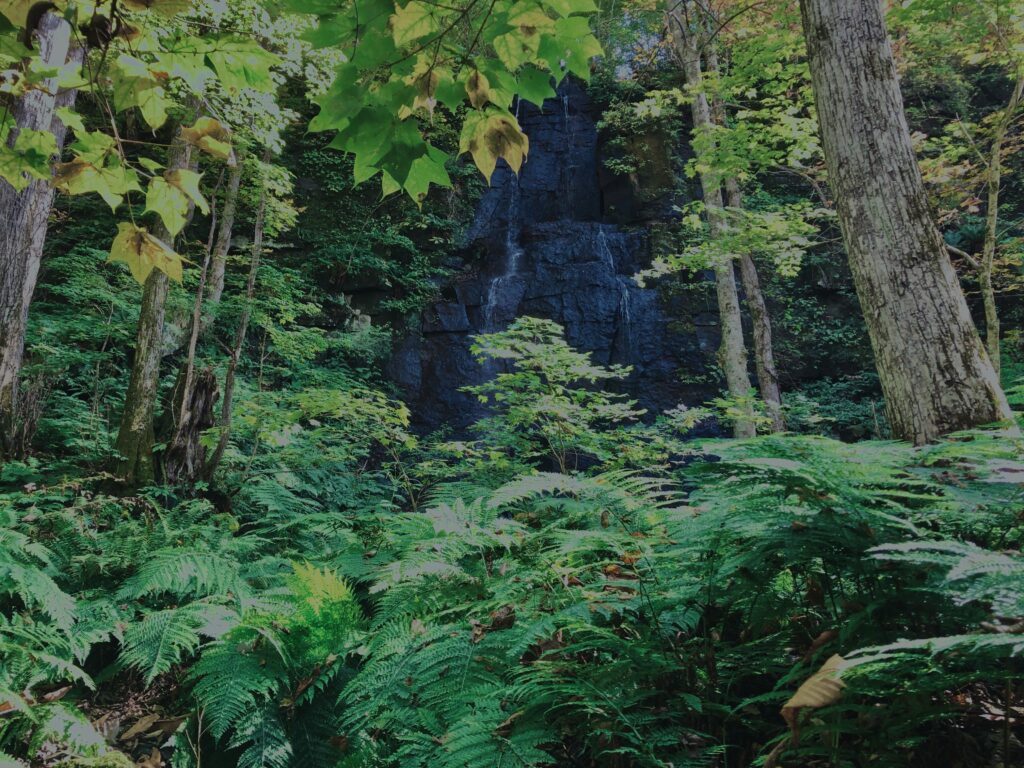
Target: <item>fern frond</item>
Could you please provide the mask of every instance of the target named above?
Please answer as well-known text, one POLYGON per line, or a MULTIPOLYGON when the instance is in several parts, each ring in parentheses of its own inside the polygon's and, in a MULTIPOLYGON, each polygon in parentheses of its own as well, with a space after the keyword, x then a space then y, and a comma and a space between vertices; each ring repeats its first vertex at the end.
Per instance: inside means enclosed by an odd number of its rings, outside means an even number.
POLYGON ((122 663, 144 673, 147 684, 179 663, 200 645, 201 636, 218 637, 226 632, 237 619, 237 614, 218 605, 198 602, 181 607, 163 610, 148 614, 140 621, 129 626, 124 635, 124 642, 120 659, 122 663))
POLYGON ((229 742, 229 747, 242 750, 237 763, 237 768, 290 768, 292 756, 292 746, 284 729, 274 710, 269 707, 262 707, 248 713, 239 719, 229 742))
POLYGON ((249 598, 251 593, 250 587, 241 576, 237 562, 220 554, 190 549, 176 549, 158 550, 121 589, 119 595, 120 599, 138 599, 147 596, 168 593, 178 598, 187 597, 200 598, 214 596, 231 596, 240 603, 249 598))
POLYGON ((76 619, 74 598, 63 591, 49 575, 39 568, 31 565, 23 565, 15 561, 10 561, 5 563, 0 563, 0 588, 8 594, 18 597, 28 606, 42 611, 50 617, 56 625, 66 630, 71 628, 76 619))
POLYGON ((288 683, 280 664, 270 662, 253 648, 253 640, 251 635, 245 643, 230 633, 227 637, 208 647, 190 673, 189 678, 194 683, 193 696, 204 713, 204 720, 215 738, 220 739, 246 716, 257 710, 288 683))

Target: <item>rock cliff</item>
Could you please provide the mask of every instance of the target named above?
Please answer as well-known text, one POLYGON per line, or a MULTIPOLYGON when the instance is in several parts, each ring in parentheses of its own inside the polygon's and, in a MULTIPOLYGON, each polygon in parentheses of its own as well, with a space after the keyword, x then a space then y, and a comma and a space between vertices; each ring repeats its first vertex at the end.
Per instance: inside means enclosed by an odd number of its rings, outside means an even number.
POLYGON ((493 375, 495 366, 482 366, 470 355, 471 336, 505 328, 517 316, 530 315, 554 320, 564 327, 570 344, 592 353, 595 362, 629 365, 634 369, 624 389, 652 415, 681 403, 696 404, 708 398, 708 389, 685 384, 684 373, 703 370, 717 343, 717 317, 707 306, 687 307, 682 300, 667 300, 658 290, 638 287, 631 276, 650 264, 649 234, 641 221, 620 225, 622 201, 629 197, 628 180, 612 179, 602 172, 599 139, 591 104, 582 85, 567 80, 542 110, 524 103, 518 119, 530 140, 529 158, 518 177, 502 164, 480 202, 460 259, 464 267, 442 291, 442 300, 429 307, 397 345, 389 371, 426 429, 448 424, 459 431, 480 417, 482 405, 459 389, 493 375), (616 212, 604 204, 606 199, 619 203, 616 212))

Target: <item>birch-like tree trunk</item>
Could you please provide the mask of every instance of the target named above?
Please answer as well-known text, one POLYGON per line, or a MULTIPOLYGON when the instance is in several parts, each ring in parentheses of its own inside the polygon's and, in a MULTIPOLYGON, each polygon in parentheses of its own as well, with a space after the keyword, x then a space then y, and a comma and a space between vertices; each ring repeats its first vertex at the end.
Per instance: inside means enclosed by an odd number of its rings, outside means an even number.
POLYGON ((965 299, 930 210, 910 138, 881 0, 800 0, 824 153, 852 272, 871 342, 894 435, 921 444, 950 432, 1013 418, 1004 393, 970 315, 965 299))
MULTIPOLYGON (((244 307, 238 325, 225 376, 223 397, 219 422, 220 432, 218 443, 205 469, 204 475, 208 480, 212 479, 224 455, 230 439, 233 402, 237 372, 248 329, 255 292, 256 282, 263 250, 267 190, 263 188, 255 215, 254 234, 250 255, 250 266, 244 307)), ((264 157, 264 162, 268 161, 269 153, 264 157)))
MULTIPOLYGON (((55 190, 47 180, 33 180, 20 192, 0 178, 0 319, 0 454, 13 450, 14 437, 19 428, 19 406, 18 383, 22 366, 29 308, 37 281, 55 190)), ((68 129, 55 115, 56 108, 73 106, 77 90, 58 91, 56 78, 51 78, 29 91, 14 103, 9 119, 15 121, 8 139, 12 145, 21 130, 52 131, 59 151, 62 147, 68 129)), ((72 43, 72 28, 57 12, 47 12, 42 18, 35 34, 42 63, 50 67, 61 67, 68 63, 81 63, 85 51, 72 43)))
MULTIPOLYGON (((782 392, 774 355, 771 320, 755 263, 750 253, 742 253, 739 258, 740 273, 747 306, 751 317, 754 352, 758 384, 771 425, 772 432, 777 433, 785 431, 786 427, 782 406, 782 392)), ((730 208, 738 209, 742 207, 742 195, 736 178, 728 178, 725 183, 727 202, 730 208)))
MULTIPOLYGON (((743 253, 738 258, 742 285, 752 325, 752 335, 759 391, 771 424, 771 431, 776 434, 785 431, 781 389, 774 357, 771 321, 755 262, 749 253, 743 253)), ((714 15, 707 12, 704 19, 705 36, 702 42, 706 70, 714 79, 721 75, 717 46, 714 37, 718 29, 718 21, 714 15)), ((731 209, 738 210, 742 208, 742 195, 738 180, 734 177, 727 177, 724 182, 726 203, 731 209)), ((718 95, 711 101, 712 119, 717 126, 726 126, 726 109, 722 98, 718 95)))
MULTIPOLYGON (((116 474, 132 487, 154 482, 156 476, 153 446, 155 442, 154 415, 161 361, 163 356, 165 307, 169 288, 169 278, 164 272, 154 269, 145 281, 129 384, 115 449, 120 456, 116 474)), ((180 137, 175 139, 168 153, 167 169, 171 171, 189 168, 191 147, 180 137)), ((151 235, 173 246, 173 239, 159 217, 150 228, 151 235)))
MULTIPOLYGON (((748 360, 743 337, 742 320, 733 261, 730 257, 723 255, 715 258, 712 265, 716 279, 716 289, 721 328, 721 345, 719 351, 719 361, 725 375, 729 394, 737 403, 741 411, 734 424, 734 436, 739 437, 750 437, 756 434, 756 425, 750 395, 751 385, 747 368, 748 360)), ((690 105, 695 134, 709 134, 713 129, 711 107, 703 86, 700 44, 704 25, 690 2, 678 3, 669 11, 667 21, 672 36, 674 52, 684 73, 691 97, 690 105)), ((701 174, 703 196, 712 237, 718 237, 724 233, 726 225, 721 184, 721 180, 705 171, 701 174)))
POLYGON ((982 258, 979 265, 979 276, 984 308, 986 331, 986 346, 997 375, 1001 369, 1000 322, 993 279, 995 260, 998 245, 999 205, 1002 176, 1002 156, 1006 137, 1024 95, 1024 72, 1018 78, 1004 113, 996 124, 986 176, 987 199, 986 224, 982 258))
POLYGON ((209 309, 219 304, 224 288, 227 256, 230 250, 243 170, 243 160, 239 156, 234 166, 230 168, 217 237, 212 251, 210 272, 206 288, 206 303, 209 309))

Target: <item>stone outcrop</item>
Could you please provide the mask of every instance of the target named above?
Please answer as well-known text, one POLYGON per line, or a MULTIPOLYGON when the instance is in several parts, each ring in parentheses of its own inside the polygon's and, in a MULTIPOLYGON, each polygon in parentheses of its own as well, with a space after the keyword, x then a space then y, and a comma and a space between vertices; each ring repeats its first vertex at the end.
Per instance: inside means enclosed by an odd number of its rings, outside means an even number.
POLYGON ((479 365, 470 352, 473 335, 504 329, 516 316, 529 315, 552 319, 564 327, 569 343, 592 353, 595 362, 628 365, 634 369, 624 389, 653 415, 680 403, 697 404, 707 399, 710 390, 684 384, 684 373, 703 370, 718 343, 717 318, 706 306, 686 307, 681 300, 668 301, 658 290, 637 286, 631 276, 651 263, 649 236, 641 221, 621 225, 623 201, 629 199, 629 180, 610 181, 602 169, 598 134, 587 95, 581 86, 568 80, 542 110, 523 103, 519 119, 530 140, 530 155, 518 178, 505 166, 498 167, 468 231, 461 260, 465 266, 441 292, 442 300, 429 307, 397 345, 389 369, 424 429, 448 424, 460 431, 482 415, 482 405, 459 389, 494 375, 496 367, 479 365), (605 199, 615 199, 615 211, 606 210, 605 199))

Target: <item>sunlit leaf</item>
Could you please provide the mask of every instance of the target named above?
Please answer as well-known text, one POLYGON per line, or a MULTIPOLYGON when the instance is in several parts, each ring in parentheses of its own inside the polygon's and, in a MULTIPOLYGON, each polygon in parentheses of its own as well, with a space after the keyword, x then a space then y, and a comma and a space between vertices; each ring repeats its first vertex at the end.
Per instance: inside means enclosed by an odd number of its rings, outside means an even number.
POLYGON ((153 269, 158 269, 180 283, 183 275, 183 259, 170 246, 153 236, 145 229, 128 222, 120 223, 118 234, 112 244, 109 261, 126 263, 133 276, 140 284, 144 283, 153 269))
POLYGON ((192 127, 185 127, 181 129, 181 134, 184 140, 216 158, 227 160, 232 157, 231 133, 221 122, 211 117, 200 117, 192 127))

